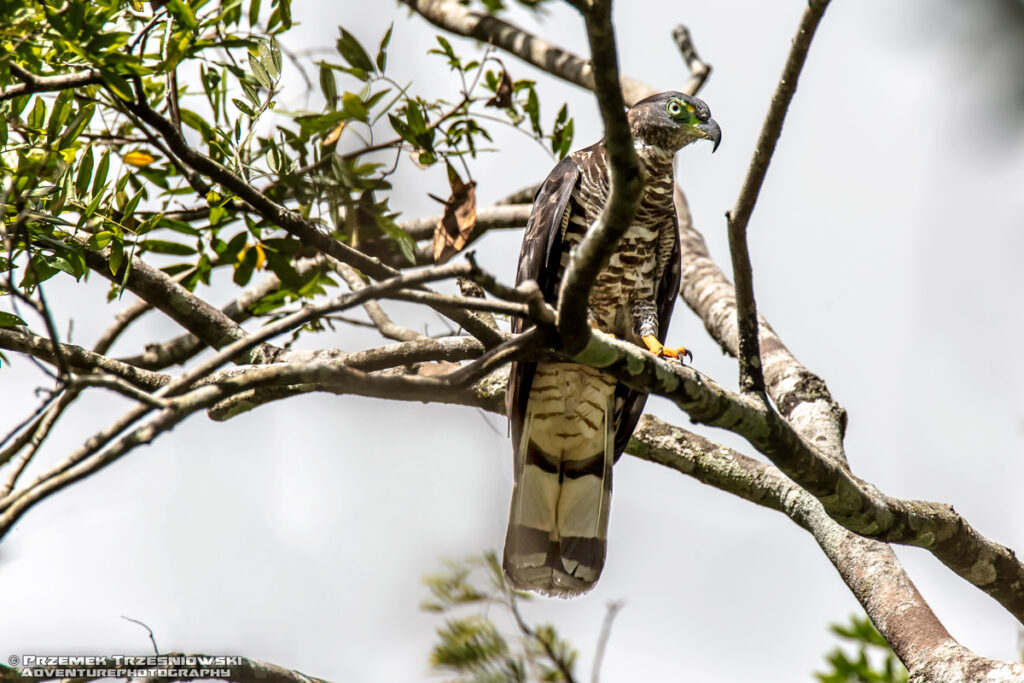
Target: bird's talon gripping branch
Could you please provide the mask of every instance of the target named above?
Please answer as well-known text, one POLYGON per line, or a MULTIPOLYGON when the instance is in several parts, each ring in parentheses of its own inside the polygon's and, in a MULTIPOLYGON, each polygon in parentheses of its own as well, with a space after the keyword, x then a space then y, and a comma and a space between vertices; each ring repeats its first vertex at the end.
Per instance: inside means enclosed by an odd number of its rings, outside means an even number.
POLYGON ((684 357, 692 362, 692 353, 684 347, 680 347, 673 349, 666 347, 653 335, 647 335, 642 338, 650 352, 661 357, 666 357, 675 359, 680 361, 684 357))

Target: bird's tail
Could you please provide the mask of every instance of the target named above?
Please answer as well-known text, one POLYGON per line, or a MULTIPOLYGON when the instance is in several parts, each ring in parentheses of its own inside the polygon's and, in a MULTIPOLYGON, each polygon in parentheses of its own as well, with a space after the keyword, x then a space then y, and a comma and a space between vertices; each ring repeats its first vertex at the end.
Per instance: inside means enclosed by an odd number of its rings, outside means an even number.
POLYGON ((612 417, 615 381, 600 371, 572 363, 537 364, 519 443, 515 447, 515 480, 503 562, 505 575, 513 587, 559 597, 570 597, 588 591, 596 582, 604 566, 614 452, 614 429, 612 417))

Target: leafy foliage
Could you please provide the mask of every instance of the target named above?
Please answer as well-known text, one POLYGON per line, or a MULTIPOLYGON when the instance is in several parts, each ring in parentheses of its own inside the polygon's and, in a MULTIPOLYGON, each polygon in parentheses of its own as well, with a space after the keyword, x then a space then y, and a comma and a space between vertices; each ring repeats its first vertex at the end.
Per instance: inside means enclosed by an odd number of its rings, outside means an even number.
POLYGON ((131 2, 68 3, 63 9, 27 0, 0 0, 0 43, 0 213, 5 237, 0 255, 0 286, 28 293, 59 273, 81 280, 94 271, 111 280, 110 298, 123 293, 136 259, 144 259, 191 289, 210 284, 215 271, 227 270, 236 286, 246 286, 260 270, 276 274, 282 286, 250 309, 269 316, 287 304, 321 295, 337 284, 322 268, 300 268, 300 261, 317 255, 276 224, 274 216, 257 210, 194 169, 127 105, 145 106, 167 120, 201 154, 260 190, 266 197, 318 223, 335 238, 399 268, 417 263, 417 244, 398 224, 399 213, 390 205, 391 176, 401 163, 459 165, 471 182, 469 160, 490 149, 493 125, 511 125, 560 156, 571 145, 573 122, 563 105, 549 131, 541 124, 540 99, 532 81, 511 81, 515 95, 497 117, 485 106, 504 67, 486 47, 474 59, 463 56, 442 36, 433 51, 462 83, 456 92, 424 96, 389 72, 388 55, 394 28, 387 29, 372 50, 344 27, 339 27, 335 56, 304 64, 315 71, 323 104, 317 111, 285 111, 280 108, 284 47, 292 24, 290 0, 131 2), (179 73, 197 74, 197 82, 188 87, 179 81, 179 73), (66 83, 37 87, 40 79, 64 78, 66 83))
POLYGON ((857 645, 857 656, 852 658, 838 646, 825 656, 831 667, 831 671, 815 673, 817 679, 823 683, 906 683, 908 676, 907 671, 899 661, 885 640, 866 616, 862 617, 853 614, 847 624, 832 624, 829 629, 842 639, 851 641, 857 645), (881 664, 874 664, 872 660, 880 660, 881 664))
POLYGON ((577 655, 567 641, 561 639, 553 626, 545 625, 531 627, 524 622, 518 612, 518 600, 529 599, 529 595, 510 589, 505 582, 496 553, 489 551, 480 556, 470 558, 460 563, 448 562, 445 572, 425 577, 424 581, 432 596, 421 604, 422 610, 447 615, 444 624, 437 629, 438 640, 430 656, 430 662, 435 671, 456 675, 452 680, 460 683, 513 682, 536 680, 556 682, 568 680, 565 671, 571 678, 577 655), (507 633, 498 628, 491 617, 494 606, 502 606, 518 627, 518 632, 507 633))

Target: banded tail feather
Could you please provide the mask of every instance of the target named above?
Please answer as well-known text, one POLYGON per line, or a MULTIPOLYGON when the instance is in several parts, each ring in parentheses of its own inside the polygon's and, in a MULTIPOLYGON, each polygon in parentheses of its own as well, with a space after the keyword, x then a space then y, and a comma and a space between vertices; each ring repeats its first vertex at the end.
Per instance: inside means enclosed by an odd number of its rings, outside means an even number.
POLYGON ((515 479, 503 563, 506 576, 513 587, 559 597, 571 597, 587 591, 597 582, 605 562, 612 467, 615 454, 615 427, 613 423, 615 380, 593 368, 569 363, 538 364, 528 399, 520 442, 515 445, 515 479))

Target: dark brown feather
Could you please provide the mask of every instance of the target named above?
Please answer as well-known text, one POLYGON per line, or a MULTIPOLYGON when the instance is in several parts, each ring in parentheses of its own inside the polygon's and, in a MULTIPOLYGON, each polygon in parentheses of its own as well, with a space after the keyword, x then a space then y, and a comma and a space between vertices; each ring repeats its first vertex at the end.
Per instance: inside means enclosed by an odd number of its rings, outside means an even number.
MULTIPOLYGON (((560 232, 562 217, 569 206, 570 198, 580 176, 580 169, 572 156, 568 156, 552 169, 535 196, 520 252, 516 282, 517 286, 528 280, 536 280, 547 302, 554 303, 557 296, 557 282, 562 246, 560 232)), ((506 395, 506 409, 514 444, 519 444, 526 408, 536 363, 512 363, 506 395)), ((518 317, 513 317, 511 327, 513 333, 520 333, 526 328, 526 321, 518 317)))
MULTIPOLYGON (((570 197, 580 178, 581 170, 574 156, 596 164, 605 163, 603 143, 598 143, 563 159, 549 174, 536 194, 521 249, 516 281, 517 285, 529 280, 536 280, 547 302, 555 305, 558 294, 558 277, 563 247, 560 231, 564 212, 573 209, 570 197)), ((511 364, 506 396, 506 406, 513 444, 519 444, 529 395, 536 363, 520 362, 511 364)), ((616 427, 615 450, 616 460, 621 456, 643 411, 648 396, 620 384, 616 391, 616 404, 619 408, 614 418, 616 427)), ((678 239, 657 291, 657 305, 659 320, 658 339, 664 343, 680 283, 681 271, 680 246, 678 239)), ((526 327, 526 320, 513 316, 512 333, 521 333, 526 327)))

